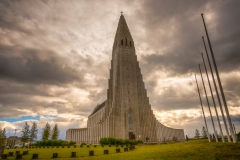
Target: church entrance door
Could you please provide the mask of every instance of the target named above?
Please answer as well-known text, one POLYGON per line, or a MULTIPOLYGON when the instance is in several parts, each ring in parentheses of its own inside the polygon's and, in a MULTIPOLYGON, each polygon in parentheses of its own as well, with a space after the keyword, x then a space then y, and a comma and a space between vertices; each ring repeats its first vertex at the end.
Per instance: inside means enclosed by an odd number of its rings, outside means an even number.
POLYGON ((135 139, 135 134, 132 133, 134 132, 129 132, 129 140, 135 139))

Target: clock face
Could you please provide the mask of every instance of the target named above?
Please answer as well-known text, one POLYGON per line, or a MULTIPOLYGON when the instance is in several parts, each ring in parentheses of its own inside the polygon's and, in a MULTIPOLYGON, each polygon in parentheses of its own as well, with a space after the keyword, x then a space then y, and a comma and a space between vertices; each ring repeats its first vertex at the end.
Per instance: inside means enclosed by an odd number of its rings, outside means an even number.
POLYGON ((129 55, 129 53, 127 52, 124 54, 129 55))

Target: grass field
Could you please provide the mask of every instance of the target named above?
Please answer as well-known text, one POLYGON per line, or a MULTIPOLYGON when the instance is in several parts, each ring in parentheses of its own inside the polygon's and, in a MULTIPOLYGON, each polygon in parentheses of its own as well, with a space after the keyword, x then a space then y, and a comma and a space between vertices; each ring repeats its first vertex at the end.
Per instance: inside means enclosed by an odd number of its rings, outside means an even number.
MULTIPOLYGON (((114 146, 110 147, 106 146, 103 149, 100 145, 95 148, 91 145, 88 149, 85 145, 82 149, 79 145, 77 148, 70 147, 72 148, 44 148, 38 149, 40 148, 35 149, 6 149, 4 153, 13 152, 15 153, 16 150, 18 150, 22 153, 25 150, 29 150, 29 154, 23 156, 23 159, 31 159, 33 153, 39 153, 39 159, 52 159, 52 153, 58 153, 58 160, 63 159, 88 159, 111 160, 117 160, 150 159, 159 159, 168 160, 174 159, 181 160, 187 159, 194 160, 198 160, 207 159, 205 160, 224 159, 228 160, 231 159, 235 160, 240 160, 240 144, 239 142, 235 144, 231 143, 213 142, 210 143, 206 140, 192 140, 187 142, 171 143, 164 144, 136 146, 135 150, 124 152, 123 148, 117 147, 121 149, 121 153, 116 153, 116 147, 114 146), (77 158, 70 158, 72 152, 77 152, 77 158), (88 157, 89 150, 94 150, 94 156, 88 157), (109 149, 109 154, 104 156, 103 151, 104 149, 109 149)), ((15 159, 15 155, 12 157, 8 157, 8 159, 15 159)))

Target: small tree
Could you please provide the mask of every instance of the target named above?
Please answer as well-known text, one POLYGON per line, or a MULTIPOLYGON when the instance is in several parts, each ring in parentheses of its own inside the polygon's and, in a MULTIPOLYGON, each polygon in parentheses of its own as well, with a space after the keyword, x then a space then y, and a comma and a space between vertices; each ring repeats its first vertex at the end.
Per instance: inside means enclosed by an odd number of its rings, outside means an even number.
POLYGON ((47 123, 46 122, 45 128, 43 130, 42 136, 42 140, 49 140, 51 131, 51 128, 49 124, 47 123))
POLYGON ((6 131, 4 127, 3 131, 0 127, 0 156, 4 153, 4 149, 6 138, 6 131))
POLYGON ((31 143, 36 141, 37 137, 38 130, 37 127, 37 123, 35 122, 33 122, 32 127, 30 131, 30 139, 31 143))
POLYGON ((28 142, 30 134, 30 125, 29 127, 28 122, 25 122, 24 126, 21 132, 22 132, 21 139, 22 142, 24 143, 28 142))
POLYGON ((53 140, 57 140, 59 138, 59 134, 60 132, 57 124, 55 124, 54 128, 53 126, 52 134, 52 138, 51 139, 53 140))
POLYGON ((198 138, 199 138, 200 134, 198 129, 196 129, 195 133, 195 137, 198 138))
POLYGON ((207 138, 207 132, 205 127, 203 125, 202 130, 202 134, 203 138, 207 138))

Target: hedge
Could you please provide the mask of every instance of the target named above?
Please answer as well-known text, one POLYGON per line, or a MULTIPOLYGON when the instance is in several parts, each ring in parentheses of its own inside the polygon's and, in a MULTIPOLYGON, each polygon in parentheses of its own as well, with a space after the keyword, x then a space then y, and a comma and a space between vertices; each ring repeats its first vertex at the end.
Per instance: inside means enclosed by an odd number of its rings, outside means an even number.
POLYGON ((141 140, 136 140, 122 139, 118 139, 113 137, 110 137, 106 138, 101 138, 99 142, 101 145, 110 145, 108 144, 115 145, 120 145, 124 144, 122 145, 130 144, 137 145, 135 144, 143 143, 143 141, 141 140))

